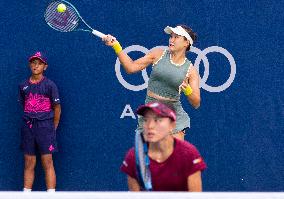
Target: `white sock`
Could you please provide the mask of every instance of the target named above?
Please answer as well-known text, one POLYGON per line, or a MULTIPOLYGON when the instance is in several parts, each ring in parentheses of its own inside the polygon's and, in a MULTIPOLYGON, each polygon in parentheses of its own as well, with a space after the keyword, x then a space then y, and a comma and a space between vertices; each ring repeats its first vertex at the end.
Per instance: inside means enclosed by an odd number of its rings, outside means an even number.
POLYGON ((47 192, 55 192, 55 189, 47 189, 47 192))
POLYGON ((33 190, 28 188, 23 188, 23 192, 31 192, 33 190))

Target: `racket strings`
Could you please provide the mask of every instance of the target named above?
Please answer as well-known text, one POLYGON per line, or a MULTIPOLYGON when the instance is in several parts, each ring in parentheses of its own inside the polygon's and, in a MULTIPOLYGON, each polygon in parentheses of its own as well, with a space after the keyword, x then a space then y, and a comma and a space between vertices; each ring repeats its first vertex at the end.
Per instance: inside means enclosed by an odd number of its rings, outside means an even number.
POLYGON ((71 6, 65 3, 66 7, 66 11, 62 12, 58 12, 57 10, 57 6, 61 3, 63 3, 60 1, 54 1, 56 2, 52 2, 47 8, 44 16, 47 23, 50 26, 56 30, 64 32, 68 32, 72 31, 77 27, 79 22, 79 18, 78 14, 75 9, 71 6))

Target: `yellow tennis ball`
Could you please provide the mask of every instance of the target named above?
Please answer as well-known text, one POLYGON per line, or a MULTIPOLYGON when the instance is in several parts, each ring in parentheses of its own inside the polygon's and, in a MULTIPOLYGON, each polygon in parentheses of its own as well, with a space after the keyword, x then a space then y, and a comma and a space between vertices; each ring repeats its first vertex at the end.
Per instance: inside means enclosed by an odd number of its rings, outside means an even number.
POLYGON ((60 14, 61 13, 66 11, 66 5, 62 3, 57 6, 57 10, 60 14))

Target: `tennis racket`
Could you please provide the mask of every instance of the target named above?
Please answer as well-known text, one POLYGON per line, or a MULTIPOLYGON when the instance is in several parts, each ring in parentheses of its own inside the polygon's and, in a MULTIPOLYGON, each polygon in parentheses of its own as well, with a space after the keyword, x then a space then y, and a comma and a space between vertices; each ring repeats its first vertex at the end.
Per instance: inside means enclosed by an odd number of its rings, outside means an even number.
POLYGON ((149 169, 150 163, 150 162, 148 154, 148 147, 147 143, 144 138, 143 133, 143 131, 136 130, 135 137, 135 156, 138 180, 139 183, 142 188, 147 191, 151 191, 152 189, 151 176, 150 167, 149 169))
POLYGON ((47 24, 52 28, 58 31, 64 32, 79 31, 91 32, 93 34, 101 38, 105 37, 106 35, 92 28, 86 23, 77 10, 72 4, 67 1, 63 0, 59 0, 61 1, 52 1, 48 6, 45 12, 44 17, 47 24), (57 8, 59 4, 63 4, 66 6, 66 10, 63 12, 59 12, 58 13, 57 8), (79 22, 83 22, 83 24, 81 23, 79 22))

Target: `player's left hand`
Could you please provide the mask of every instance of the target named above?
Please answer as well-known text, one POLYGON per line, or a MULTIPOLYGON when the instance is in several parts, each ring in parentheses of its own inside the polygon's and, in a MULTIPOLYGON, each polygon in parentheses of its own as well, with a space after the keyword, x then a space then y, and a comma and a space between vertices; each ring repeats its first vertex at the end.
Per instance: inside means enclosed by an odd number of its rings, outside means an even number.
POLYGON ((182 90, 185 90, 187 86, 190 86, 189 82, 188 84, 187 81, 183 81, 183 82, 180 86, 181 91, 182 90))

